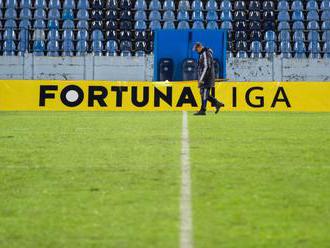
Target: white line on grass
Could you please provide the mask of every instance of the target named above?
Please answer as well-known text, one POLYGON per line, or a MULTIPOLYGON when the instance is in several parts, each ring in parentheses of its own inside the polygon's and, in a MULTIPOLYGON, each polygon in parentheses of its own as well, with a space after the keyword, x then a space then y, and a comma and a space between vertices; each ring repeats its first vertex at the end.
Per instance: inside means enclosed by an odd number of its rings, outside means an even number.
POLYGON ((191 177, 190 172, 189 149, 189 143, 188 120, 187 113, 185 110, 183 113, 182 127, 181 148, 181 184, 180 207, 180 248, 193 248, 192 229, 192 220, 191 197, 191 177))

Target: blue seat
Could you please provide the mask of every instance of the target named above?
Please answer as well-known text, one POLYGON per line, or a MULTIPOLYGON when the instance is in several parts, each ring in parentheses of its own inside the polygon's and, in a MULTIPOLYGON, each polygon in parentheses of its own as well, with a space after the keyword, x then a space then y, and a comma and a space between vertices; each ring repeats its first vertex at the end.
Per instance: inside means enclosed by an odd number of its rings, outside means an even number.
POLYGON ((263 1, 263 10, 266 11, 273 11, 275 8, 274 3, 273 1, 265 0, 267 1, 263 1))
POLYGON ((190 10, 190 4, 188 0, 180 0, 178 6, 178 10, 186 11, 190 10))
POLYGON ((202 11, 200 10, 195 10, 194 12, 193 10, 192 16, 192 20, 195 21, 202 21, 204 20, 204 16, 202 11))
POLYGON ((79 56, 83 56, 87 53, 88 47, 87 41, 85 40, 79 40, 77 43, 76 50, 77 48, 77 55, 79 56))
POLYGON ((89 0, 79 0, 77 6, 78 9, 89 9, 89 0))
POLYGON ((35 29, 33 33, 33 40, 45 40, 45 30, 43 29, 35 29))
MULTIPOLYGON (((16 0, 6 0, 6 8, 9 9, 16 9, 18 7, 17 2, 16 0)), ((0 5, 1 7, 1 2, 0 5)))
POLYGON ((20 8, 24 9, 25 8, 31 8, 32 4, 32 1, 30 0, 21 0, 20 3, 20 8))
POLYGON ((310 10, 307 14, 307 21, 319 21, 319 16, 317 11, 315 10, 310 10))
POLYGON ((64 9, 62 13, 62 19, 65 20, 74 20, 74 14, 72 9, 64 9))
POLYGON ((73 0, 64 0, 63 7, 63 9, 74 9, 76 8, 75 1, 73 0))
POLYGON ((266 21, 268 22, 264 22, 263 28, 265 31, 272 30, 274 31, 275 29, 275 22, 273 21, 266 21))
POLYGON ((303 9, 303 3, 299 0, 294 0, 292 3, 291 8, 293 11, 298 11, 296 10, 300 11, 303 11, 304 7, 303 9))
POLYGON ((28 45, 27 41, 22 40, 21 42, 20 40, 17 47, 18 53, 19 56, 23 56, 28 50, 28 45))
POLYGON ((93 41, 92 44, 92 51, 94 55, 98 56, 102 56, 103 47, 103 43, 100 41, 93 41))
POLYGON ((165 21, 163 25, 163 29, 175 29, 175 25, 173 21, 165 21))
POLYGON ((139 20, 135 22, 135 27, 134 25, 135 30, 146 30, 147 28, 146 22, 142 20, 139 20))
POLYGON ((144 51, 145 53, 147 46, 145 41, 138 41, 136 42, 135 43, 135 50, 138 51, 144 51))
POLYGON ((260 22, 261 20, 261 18, 260 11, 250 11, 249 14, 249 21, 256 21, 260 22))
POLYGON ((80 30, 78 30, 77 34, 77 38, 78 42, 80 40, 86 40, 84 41, 88 40, 88 31, 84 29, 80 30))
POLYGON ((277 7, 278 11, 288 11, 289 9, 289 4, 287 0, 282 0, 278 2, 278 6, 277 7))
POLYGON ((303 42, 295 42, 294 45, 295 58, 306 58, 306 53, 305 55, 306 50, 305 43, 303 42))
POLYGON ((125 57, 130 57, 132 54, 132 52, 127 50, 123 50, 122 52, 121 50, 120 56, 125 57))
POLYGON ((325 43, 323 48, 324 56, 325 59, 330 59, 330 42, 326 42, 328 43, 325 43))
POLYGON ((84 9, 80 9, 77 13, 77 18, 80 20, 89 20, 89 15, 88 10, 84 9))
POLYGON ((309 21, 307 25, 307 29, 310 30, 318 30, 320 29, 318 21, 309 21))
POLYGON ((149 27, 152 31, 153 30, 161 29, 161 26, 160 21, 156 20, 152 20, 150 23, 149 27))
POLYGON ((138 20, 146 21, 147 19, 146 12, 143 10, 139 10, 135 12, 134 19, 135 20, 137 21, 138 20))
POLYGON ((21 20, 24 19, 32 19, 32 13, 30 9, 29 8, 25 8, 21 10, 20 14, 20 18, 21 20))
POLYGON ((18 40, 21 41, 25 41, 23 42, 28 43, 29 39, 29 31, 27 30, 21 29, 19 32, 18 36, 18 40))
POLYGON ((280 32, 279 35, 279 41, 290 41, 291 39, 290 31, 286 30, 284 30, 280 32))
POLYGON ((137 0, 135 3, 135 8, 137 11, 141 10, 145 10, 147 9, 147 5, 145 1, 146 0, 137 0))
POLYGON ((149 9, 152 10, 157 10, 157 11, 161 10, 161 4, 159 0, 151 0, 150 4, 149 5, 149 9))
POLYGON ((164 12, 163 16, 163 20, 166 21, 173 21, 175 20, 175 16, 173 11, 169 10, 168 10, 164 12))
POLYGON ((321 5, 320 9, 323 10, 330 10, 330 0, 323 0, 321 4, 321 5))
POLYGON ((270 31, 266 31, 265 34, 265 41, 276 41, 276 35, 274 31, 268 30, 270 31))
POLYGON ((3 44, 3 55, 8 56, 13 56, 15 55, 16 47, 15 42, 12 40, 5 40, 3 44))
POLYGON ((46 19, 46 13, 44 9, 36 9, 34 13, 34 19, 39 20, 37 19, 42 19, 42 20, 46 19))
POLYGON ((135 56, 140 57, 146 56, 145 55, 145 51, 139 50, 138 50, 135 52, 135 56))
POLYGON ((300 30, 296 31, 295 31, 293 35, 293 41, 297 42, 298 41, 305 41, 305 36, 304 31, 300 30))
POLYGON ((16 21, 12 19, 9 19, 5 21, 4 27, 7 28, 17 28, 17 26, 16 21))
POLYGON ((122 51, 131 52, 132 50, 132 42, 130 41, 121 41, 120 44, 120 50, 122 51))
POLYGON ((33 54, 36 56, 44 56, 45 48, 45 42, 42 40, 35 40, 33 44, 33 54))
POLYGON ((57 20, 49 20, 47 25, 49 30, 58 29, 59 29, 59 21, 57 20))
POLYGON ((209 21, 206 26, 206 29, 218 29, 219 28, 217 22, 215 21, 209 21))
MULTIPOLYGON (((35 0, 34 8, 35 7, 37 9, 44 9, 47 5, 45 0, 35 0)), ((31 7, 30 5, 29 7, 31 7)))
POLYGON ((292 50, 290 41, 286 40, 287 41, 281 41, 280 44, 280 51, 282 55, 282 57, 288 58, 292 56, 291 55, 292 50), (285 55, 282 54, 284 53, 285 55))
POLYGON ((118 48, 118 44, 116 40, 110 40, 106 42, 106 55, 109 56, 116 56, 117 54, 118 48))
POLYGON ((330 31, 325 31, 324 33, 323 31, 322 37, 322 41, 325 42, 329 42, 330 40, 330 31))
POLYGON ((16 35, 14 29, 8 28, 10 29, 5 29, 3 35, 3 40, 16 40, 16 35))
POLYGON ((46 27, 45 21, 41 19, 38 19, 34 22, 33 27, 35 29, 45 29, 46 27))
POLYGON ((88 21, 86 20, 82 20, 78 21, 77 25, 77 29, 88 29, 89 27, 88 21))
POLYGON ((48 13, 48 19, 53 20, 59 20, 61 18, 60 11, 57 9, 50 9, 48 13))
POLYGON ((330 21, 324 21, 322 24, 322 30, 330 30, 330 21))
POLYGON ((283 22, 286 21, 284 22, 290 21, 290 16, 288 11, 285 11, 283 10, 278 13, 278 17, 277 18, 279 22, 283 22))
POLYGON ((201 21, 194 21, 193 24, 192 29, 204 29, 204 23, 201 21))
POLYGON ((221 23, 221 29, 228 30, 232 30, 233 28, 232 22, 230 21, 225 21, 221 23))
POLYGON ((218 18, 217 14, 215 10, 211 10, 207 12, 206 19, 208 21, 217 21, 218 19, 218 18))
POLYGON ((261 5, 260 1, 252 0, 251 2, 250 0, 249 7, 249 11, 260 11, 261 9, 261 5))
POLYGON ((65 20, 62 25, 62 28, 65 29, 74 29, 75 27, 74 26, 74 22, 71 20, 65 20))
POLYGON ((274 41, 268 41, 265 43, 265 47, 266 57, 268 58, 272 58, 276 53, 277 49, 276 42, 274 41))
POLYGON ((17 18, 17 14, 16 9, 6 9, 4 17, 7 19, 15 19, 17 18))
POLYGON ((47 56, 58 56, 59 54, 59 45, 58 41, 54 40, 50 40, 47 44, 47 56))
POLYGON ((73 30, 67 29, 63 31, 62 39, 65 40, 74 40, 74 37, 73 30))
POLYGON ((224 21, 232 21, 232 15, 231 11, 227 10, 223 11, 222 10, 220 17, 221 20, 224 21))
POLYGON ((248 55, 246 51, 242 51, 240 49, 237 53, 237 58, 243 59, 247 59, 248 57, 248 55))
POLYGON ((158 20, 156 21, 161 21, 161 15, 159 11, 157 10, 152 10, 149 15, 149 20, 151 21, 158 20))
POLYGON ((321 16, 321 20, 324 21, 330 21, 330 10, 326 10, 322 12, 321 16))
POLYGON ((195 0, 192 2, 191 9, 195 11, 200 11, 204 9, 203 4, 201 0, 195 0))
POLYGON ((111 10, 117 10, 119 6, 118 7, 118 3, 117 0, 109 0, 107 1, 106 2, 106 9, 111 10))
POLYGON ((70 40, 64 40, 64 42, 62 44, 62 55, 65 56, 73 56, 73 53, 75 49, 74 46, 73 42, 70 40))
POLYGON ((308 51, 310 54, 310 56, 308 57, 315 59, 321 58, 320 51, 321 53, 321 48, 319 42, 315 41, 314 42, 310 42, 308 46, 308 51))
POLYGON ((252 21, 251 23, 250 21, 249 28, 251 31, 257 31, 261 30, 261 23, 259 22, 252 21))
POLYGON ((218 5, 216 1, 214 0, 209 0, 206 5, 206 10, 209 10, 207 11, 212 10, 216 10, 218 9, 218 5))
POLYGON ((56 29, 52 29, 51 31, 50 29, 47 35, 47 39, 50 40, 59 40, 60 38, 59 31, 56 29))
POLYGON ((251 44, 250 48, 251 52, 251 58, 262 58, 262 45, 260 41, 252 41, 251 44))
POLYGON ((49 9, 52 9, 50 10, 54 9, 58 10, 62 7, 61 6, 60 0, 50 0, 48 5, 49 9))
POLYGON ((315 10, 316 11, 319 9, 318 4, 316 0, 309 0, 307 3, 306 7, 307 11, 315 10))
POLYGON ((24 19, 20 21, 19 26, 20 29, 29 29, 31 28, 31 24, 29 20, 28 19, 24 19))
POLYGON ((292 26, 292 29, 293 31, 298 30, 304 30, 305 28, 304 23, 301 21, 295 21, 292 26))
POLYGON ((236 31, 235 34, 235 40, 238 41, 246 41, 247 39, 247 35, 245 31, 236 31))
POLYGON ((244 11, 246 10, 246 6, 244 1, 240 0, 236 0, 238 1, 234 1, 234 10, 240 10, 244 11))
POLYGON ((163 5, 163 9, 166 10, 170 10, 174 11, 175 9, 175 5, 173 0, 165 0, 163 5))
POLYGON ((188 22, 186 21, 179 21, 178 25, 178 29, 189 29, 190 27, 188 22))
POLYGON ((178 13, 177 18, 178 21, 187 21, 189 20, 189 16, 188 12, 184 10, 180 10, 178 13))
POLYGON ((315 30, 312 30, 308 32, 308 41, 312 42, 311 41, 315 42, 315 41, 319 42, 320 41, 320 37, 319 32, 315 30))
MULTIPOLYGON (((262 35, 261 31, 253 30, 252 32, 251 30, 250 36, 250 40, 255 41, 262 41, 262 35)), ((229 41, 229 38, 228 39, 229 41)))
POLYGON ((232 10, 232 5, 230 0, 223 0, 225 1, 221 1, 220 8, 222 11, 227 11, 232 10))
POLYGON ((295 21, 302 21, 304 20, 304 16, 302 11, 294 11, 292 15, 292 20, 295 21))

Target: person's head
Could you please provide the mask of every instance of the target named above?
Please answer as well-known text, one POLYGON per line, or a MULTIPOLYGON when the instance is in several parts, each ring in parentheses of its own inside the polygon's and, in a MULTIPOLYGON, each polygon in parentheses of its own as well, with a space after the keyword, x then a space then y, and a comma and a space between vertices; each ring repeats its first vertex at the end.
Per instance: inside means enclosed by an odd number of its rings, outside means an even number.
POLYGON ((194 50, 198 52, 198 53, 202 53, 201 52, 203 48, 203 46, 200 42, 196 42, 194 46, 194 50))

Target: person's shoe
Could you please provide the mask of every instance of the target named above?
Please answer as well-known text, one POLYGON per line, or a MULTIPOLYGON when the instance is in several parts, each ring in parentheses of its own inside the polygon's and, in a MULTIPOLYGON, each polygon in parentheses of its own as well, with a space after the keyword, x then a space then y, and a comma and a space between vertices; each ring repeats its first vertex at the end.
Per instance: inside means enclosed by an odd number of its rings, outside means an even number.
POLYGON ((193 114, 196 116, 202 116, 206 115, 205 111, 199 111, 193 114))
POLYGON ((216 109, 215 114, 217 114, 220 110, 220 108, 225 106, 222 102, 218 102, 216 105, 216 109))

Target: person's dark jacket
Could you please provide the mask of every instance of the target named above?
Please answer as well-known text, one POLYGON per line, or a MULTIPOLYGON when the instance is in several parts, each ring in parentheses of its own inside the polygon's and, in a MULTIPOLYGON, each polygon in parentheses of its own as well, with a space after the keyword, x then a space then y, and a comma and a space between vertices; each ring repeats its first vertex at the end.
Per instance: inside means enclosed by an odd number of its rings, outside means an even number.
POLYGON ((209 88, 214 87, 215 83, 215 74, 213 56, 213 52, 211 49, 207 48, 204 47, 199 55, 198 66, 198 78, 199 86, 202 88, 209 88))

